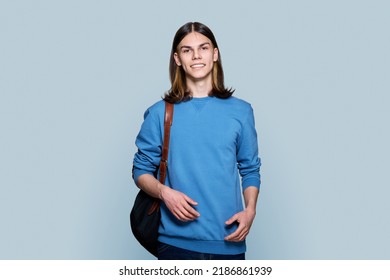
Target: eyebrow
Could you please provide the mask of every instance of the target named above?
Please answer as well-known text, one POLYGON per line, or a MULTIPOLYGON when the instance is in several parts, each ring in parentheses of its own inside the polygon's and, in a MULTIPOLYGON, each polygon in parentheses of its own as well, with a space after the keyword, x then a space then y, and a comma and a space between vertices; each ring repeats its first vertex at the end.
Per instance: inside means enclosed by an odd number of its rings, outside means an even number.
MULTIPOLYGON (((208 42, 207 42, 200 44, 199 47, 202 47, 206 45, 210 45, 210 43, 208 42)), ((187 48, 193 49, 192 48, 191 46, 184 46, 186 45, 182 46, 181 45, 180 49, 187 48)))

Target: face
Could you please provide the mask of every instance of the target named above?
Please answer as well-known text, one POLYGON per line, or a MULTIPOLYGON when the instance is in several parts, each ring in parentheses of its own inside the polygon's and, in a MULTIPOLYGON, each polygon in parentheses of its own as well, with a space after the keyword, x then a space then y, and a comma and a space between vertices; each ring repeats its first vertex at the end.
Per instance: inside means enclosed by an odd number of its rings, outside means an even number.
POLYGON ((182 67, 186 74, 186 78, 196 81, 210 79, 211 82, 211 75, 213 67, 214 62, 218 60, 218 49, 214 47, 211 41, 205 36, 197 32, 191 32, 182 39, 177 48, 177 52, 173 54, 175 61, 178 66, 182 67))

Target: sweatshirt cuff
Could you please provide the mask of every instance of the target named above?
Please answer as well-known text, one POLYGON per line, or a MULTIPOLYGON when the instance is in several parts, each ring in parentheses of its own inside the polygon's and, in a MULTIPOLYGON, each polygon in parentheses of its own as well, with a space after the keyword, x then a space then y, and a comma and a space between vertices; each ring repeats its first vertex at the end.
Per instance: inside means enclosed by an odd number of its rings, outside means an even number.
POLYGON ((153 174, 155 173, 151 172, 141 169, 139 169, 134 167, 132 172, 132 176, 135 183, 137 186, 138 179, 141 175, 145 174, 149 174, 153 176, 155 175, 153 174))
POLYGON ((260 179, 256 178, 249 178, 247 179, 242 182, 242 186, 243 190, 244 190, 249 187, 252 186, 257 188, 260 189, 260 185, 261 183, 260 179))

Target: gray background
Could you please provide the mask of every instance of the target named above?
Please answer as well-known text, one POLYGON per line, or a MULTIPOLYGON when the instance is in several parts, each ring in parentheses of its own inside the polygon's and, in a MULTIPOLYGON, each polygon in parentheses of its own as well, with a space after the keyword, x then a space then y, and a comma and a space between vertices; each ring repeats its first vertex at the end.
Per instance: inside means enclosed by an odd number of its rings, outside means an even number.
POLYGON ((389 2, 383 0, 269 1, 13 1, 1 0, 0 5, 0 152, 0 259, 151 259, 130 234, 128 215, 137 190, 130 178, 131 163, 135 149, 134 141, 146 108, 159 99, 169 87, 168 72, 169 52, 174 33, 183 24, 189 21, 202 21, 213 30, 219 43, 226 76, 226 84, 236 89, 235 95, 252 103, 254 108, 262 161, 262 187, 256 220, 248 240, 248 259, 390 259, 389 182, 390 133, 389 129, 390 73, 389 2))

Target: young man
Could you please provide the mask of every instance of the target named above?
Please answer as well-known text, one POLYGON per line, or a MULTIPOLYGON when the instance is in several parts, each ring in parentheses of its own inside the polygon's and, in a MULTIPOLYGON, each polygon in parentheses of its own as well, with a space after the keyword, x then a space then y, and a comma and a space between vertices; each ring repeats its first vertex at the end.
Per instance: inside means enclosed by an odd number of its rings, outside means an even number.
POLYGON ((170 74, 172 87, 165 96, 164 100, 175 104, 170 141, 167 178, 165 184, 161 184, 153 175, 159 166, 164 128, 164 101, 157 102, 146 111, 141 129, 136 141, 138 151, 134 158, 133 178, 138 186, 150 195, 161 199, 161 222, 159 230, 159 242, 158 259, 245 259, 246 246, 245 241, 255 217, 257 200, 260 186, 260 160, 258 156, 258 147, 252 107, 246 102, 232 96, 234 90, 225 88, 221 57, 214 35, 208 27, 198 22, 191 22, 182 26, 175 35, 172 46, 170 62, 170 74), (245 209, 242 204, 242 194, 245 202, 245 209))

